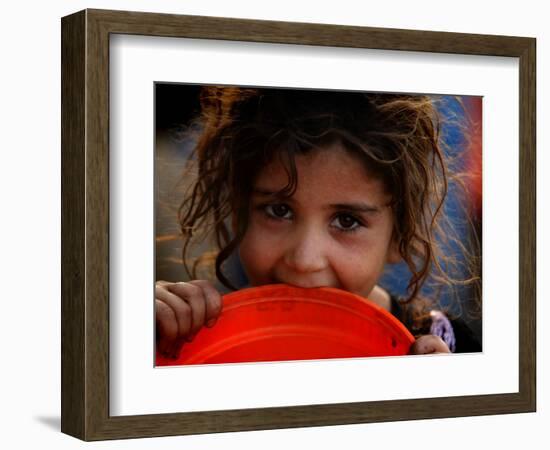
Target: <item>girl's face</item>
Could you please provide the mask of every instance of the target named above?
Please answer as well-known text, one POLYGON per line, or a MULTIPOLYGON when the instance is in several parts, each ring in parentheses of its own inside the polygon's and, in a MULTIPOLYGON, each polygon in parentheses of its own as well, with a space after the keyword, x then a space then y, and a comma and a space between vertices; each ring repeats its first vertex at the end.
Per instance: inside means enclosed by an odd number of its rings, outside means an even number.
POLYGON ((284 283, 306 288, 326 286, 339 288, 367 297, 375 286, 383 270, 385 263, 398 261, 399 257, 392 240, 393 221, 391 211, 387 205, 390 199, 381 181, 368 175, 361 161, 344 150, 340 144, 334 144, 320 150, 295 157, 298 176, 297 190, 291 198, 278 198, 272 195, 287 185, 288 175, 280 162, 272 162, 261 171, 253 187, 249 225, 239 249, 240 258, 251 285, 255 286, 277 283, 284 283))

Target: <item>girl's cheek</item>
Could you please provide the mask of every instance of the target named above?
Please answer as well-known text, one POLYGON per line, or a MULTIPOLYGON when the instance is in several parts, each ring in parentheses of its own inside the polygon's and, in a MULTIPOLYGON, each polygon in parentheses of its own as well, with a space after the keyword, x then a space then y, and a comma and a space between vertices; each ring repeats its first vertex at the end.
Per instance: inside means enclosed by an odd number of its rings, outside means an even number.
POLYGON ((339 257, 344 260, 349 262, 354 261, 355 264, 364 262, 367 255, 371 255, 374 249, 373 248, 372 236, 364 230, 360 230, 356 232, 333 232, 331 238, 333 245, 337 250, 339 257))
POLYGON ((253 225, 258 229, 271 233, 281 232, 287 229, 292 224, 288 221, 284 220, 278 220, 268 217, 264 214, 258 211, 252 218, 253 225))
POLYGON ((290 236, 292 232, 292 224, 286 221, 273 220, 264 216, 262 217, 258 217, 253 220, 250 226, 250 230, 251 234, 255 240, 259 240, 264 245, 277 245, 278 241, 284 240, 290 236))
POLYGON ((282 233, 270 229, 258 223, 252 223, 249 227, 240 245, 240 252, 242 256, 248 260, 254 260, 254 265, 262 265, 262 258, 266 259, 273 254, 276 249, 281 248, 281 240, 285 237, 280 234, 282 233))

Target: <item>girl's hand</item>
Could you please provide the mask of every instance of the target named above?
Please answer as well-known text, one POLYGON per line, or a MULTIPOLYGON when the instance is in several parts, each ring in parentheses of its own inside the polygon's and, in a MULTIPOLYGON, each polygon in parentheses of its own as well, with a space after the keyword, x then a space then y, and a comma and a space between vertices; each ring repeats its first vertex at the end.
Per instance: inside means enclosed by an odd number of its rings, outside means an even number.
POLYGON ((155 285, 155 301, 157 349, 165 356, 177 359, 181 347, 185 341, 190 342, 203 326, 212 327, 221 313, 222 307, 222 299, 220 294, 208 280, 194 280, 187 282, 172 283, 164 281, 157 281, 155 285))
POLYGON ((452 353, 447 345, 439 336, 431 335, 425 335, 420 337, 419 337, 411 347, 408 354, 414 355, 423 354, 446 353, 452 353))

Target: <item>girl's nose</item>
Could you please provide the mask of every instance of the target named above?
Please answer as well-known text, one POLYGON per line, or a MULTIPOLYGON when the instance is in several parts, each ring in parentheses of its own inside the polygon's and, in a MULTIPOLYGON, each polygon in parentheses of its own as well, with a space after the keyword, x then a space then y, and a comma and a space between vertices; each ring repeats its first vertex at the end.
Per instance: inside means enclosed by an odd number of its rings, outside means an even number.
POLYGON ((289 239, 284 259, 285 263, 294 271, 300 273, 308 273, 321 271, 327 267, 327 259, 325 253, 325 247, 321 233, 307 228, 289 239))

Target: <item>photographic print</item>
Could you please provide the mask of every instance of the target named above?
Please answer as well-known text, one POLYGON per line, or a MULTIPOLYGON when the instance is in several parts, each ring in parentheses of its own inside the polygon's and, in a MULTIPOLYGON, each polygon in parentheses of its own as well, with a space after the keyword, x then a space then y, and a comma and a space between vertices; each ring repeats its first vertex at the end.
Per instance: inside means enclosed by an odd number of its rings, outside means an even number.
POLYGON ((155 288, 156 362, 157 366, 303 360, 482 351, 481 265, 482 195, 482 97, 468 96, 159 83, 155 83, 155 171, 156 279, 155 288))
POLYGON ((536 301, 535 157, 536 39, 519 37, 86 9, 61 19, 62 154, 62 302, 61 315, 62 431, 83 441, 529 412, 536 411, 536 301))

